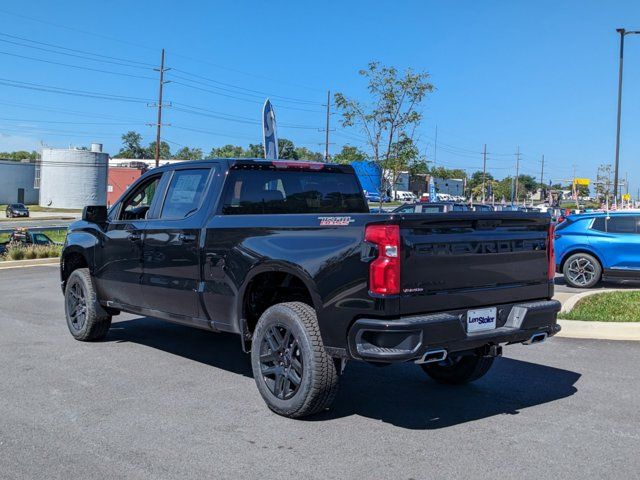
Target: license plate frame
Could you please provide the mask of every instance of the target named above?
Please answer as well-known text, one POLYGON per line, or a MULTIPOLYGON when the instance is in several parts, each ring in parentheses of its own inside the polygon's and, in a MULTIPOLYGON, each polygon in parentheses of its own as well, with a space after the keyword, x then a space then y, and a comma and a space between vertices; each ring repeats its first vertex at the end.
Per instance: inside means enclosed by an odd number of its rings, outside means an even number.
POLYGON ((467 311, 466 320, 466 325, 467 333, 473 333, 494 330, 496 329, 497 317, 497 307, 491 307, 489 308, 476 309, 467 311))

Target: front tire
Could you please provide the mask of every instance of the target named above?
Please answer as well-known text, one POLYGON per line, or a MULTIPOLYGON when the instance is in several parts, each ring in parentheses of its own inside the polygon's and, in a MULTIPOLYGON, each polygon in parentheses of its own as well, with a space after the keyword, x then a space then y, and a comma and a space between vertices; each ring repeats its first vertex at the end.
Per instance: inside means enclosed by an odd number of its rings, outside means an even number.
POLYGON ((465 355, 467 356, 450 357, 442 362, 424 364, 420 365, 424 372, 434 380, 440 383, 452 385, 459 385, 472 382, 484 376, 490 369, 494 361, 494 357, 488 357, 476 355, 465 355))
POLYGON ((317 413, 329 407, 333 401, 338 389, 338 374, 334 361, 325 351, 320 333, 315 310, 310 306, 301 302, 288 302, 275 305, 267 309, 260 318, 253 334, 251 360, 254 377, 258 390, 268 407, 277 414, 291 418, 299 418, 317 413))
POLYGON ((107 334, 111 324, 111 317, 100 306, 90 273, 87 268, 81 268, 73 271, 66 282, 65 295, 65 311, 67 323, 70 332, 75 339, 81 341, 95 341, 103 339, 107 334))
POLYGON ((577 253, 568 257, 563 266, 563 274, 567 285, 576 288, 590 288, 594 287, 600 282, 602 275, 602 268, 600 263, 594 256, 584 253, 577 253))

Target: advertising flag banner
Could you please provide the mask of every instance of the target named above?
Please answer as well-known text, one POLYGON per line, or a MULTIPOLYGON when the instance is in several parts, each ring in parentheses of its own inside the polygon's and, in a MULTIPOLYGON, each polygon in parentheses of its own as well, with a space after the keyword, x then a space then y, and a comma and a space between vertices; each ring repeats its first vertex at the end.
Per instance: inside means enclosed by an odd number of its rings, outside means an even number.
POLYGON ((278 145, 276 129, 276 122, 274 109, 269 99, 264 102, 262 119, 263 127, 263 142, 265 155, 265 159, 274 160, 278 159, 278 145))
POLYGON ((429 183, 429 202, 433 202, 437 201, 436 196, 436 190, 434 181, 433 177, 430 176, 429 183))

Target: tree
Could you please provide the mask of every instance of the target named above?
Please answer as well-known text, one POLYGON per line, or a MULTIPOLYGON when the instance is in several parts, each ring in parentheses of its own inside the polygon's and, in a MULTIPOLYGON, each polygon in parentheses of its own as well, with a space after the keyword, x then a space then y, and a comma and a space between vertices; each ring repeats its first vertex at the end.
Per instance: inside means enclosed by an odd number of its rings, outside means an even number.
POLYGON ((366 154, 357 147, 348 145, 343 145, 342 150, 331 159, 332 163, 346 164, 350 164, 353 162, 366 160, 368 158, 366 154))
MULTIPOLYGON (((475 198, 482 198, 483 171, 475 171, 471 176, 467 183, 467 187, 471 193, 471 196, 475 198)), ((493 180, 493 176, 488 172, 484 175, 485 181, 485 199, 487 199, 487 192, 489 184, 494 185, 491 183, 493 180)))
POLYGON ((212 148, 208 156, 210 158, 243 158, 248 156, 243 147, 229 144, 222 147, 212 148))
POLYGON ((16 161, 30 160, 32 161, 38 159, 38 153, 35 151, 27 152, 29 151, 15 151, 13 152, 0 152, 0 159, 16 161))
POLYGON ((174 154, 174 158, 178 159, 187 160, 199 160, 203 158, 203 153, 202 149, 198 148, 190 148, 185 146, 174 154))
POLYGON ((249 158, 257 158, 259 159, 264 158, 264 148, 262 144, 261 143, 259 144, 249 144, 248 148, 246 152, 246 157, 249 158))
POLYGON ((603 203, 608 199, 610 202, 612 199, 612 188, 613 184, 611 174, 612 176, 612 166, 609 164, 601 164, 598 168, 595 187, 596 195, 603 203))
POLYGON ((436 178, 449 179, 459 179, 466 178, 466 172, 461 169, 449 169, 441 166, 437 166, 432 168, 430 174, 436 178))
POLYGON ((518 175, 518 200, 524 200, 530 197, 532 193, 536 192, 539 186, 539 183, 536 178, 530 175, 518 175))
POLYGON ((303 160, 309 160, 317 162, 322 162, 324 159, 324 155, 318 152, 314 152, 305 147, 296 147, 295 150, 298 159, 303 160))
POLYGON ((281 137, 278 141, 278 155, 280 159, 298 160, 299 158, 297 154, 296 149, 294 143, 290 140, 281 137))
MULTIPOLYGON (((427 94, 433 91, 433 86, 428 81, 429 75, 425 73, 415 73, 409 69, 401 76, 396 68, 382 66, 377 62, 370 62, 367 68, 359 71, 361 76, 367 79, 370 101, 365 103, 348 97, 341 93, 336 93, 334 99, 336 106, 342 113, 342 127, 358 127, 364 134, 371 149, 371 160, 382 168, 393 166, 394 171, 399 171, 399 165, 393 165, 393 158, 400 163, 406 160, 405 155, 394 155, 394 151, 405 138, 412 138, 415 128, 421 121, 422 115, 418 109, 427 94)), ((384 185, 380 185, 380 191, 384 190, 384 185)))
MULTIPOLYGON (((161 141, 160 145, 159 154, 160 159, 168 159, 172 158, 170 146, 167 142, 161 141)), ((146 158, 150 159, 155 158, 156 152, 156 141, 152 141, 149 145, 146 150, 146 158)))
POLYGON ((424 174, 429 174, 429 168, 427 160, 424 158, 418 158, 410 162, 409 167, 409 174, 413 176, 413 175, 424 174))
POLYGON ((125 158, 139 159, 150 158, 154 158, 148 156, 148 152, 141 145, 142 139, 142 135, 134 131, 128 131, 127 133, 123 134, 121 138, 123 143, 123 147, 118 154, 118 157, 125 158))
POLYGON ((399 139, 392 144, 392 152, 389 158, 381 162, 381 167, 386 173, 387 179, 392 186, 395 186, 400 176, 401 172, 409 170, 409 165, 418 159, 419 152, 411 137, 407 136, 403 133, 399 134, 399 139))

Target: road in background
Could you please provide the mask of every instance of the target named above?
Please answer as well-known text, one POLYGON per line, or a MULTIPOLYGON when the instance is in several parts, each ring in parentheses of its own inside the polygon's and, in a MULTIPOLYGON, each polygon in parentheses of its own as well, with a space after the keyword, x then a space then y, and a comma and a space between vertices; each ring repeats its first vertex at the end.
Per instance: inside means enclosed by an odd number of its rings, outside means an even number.
POLYGON ((621 281, 615 280, 611 280, 601 281, 596 287, 590 288, 574 288, 567 285, 565 281, 564 276, 560 274, 556 274, 555 279, 555 293, 580 293, 590 291, 612 289, 636 289, 640 288, 640 281, 630 280, 625 280, 621 281))
POLYGON ((59 219, 37 219, 21 220, 9 219, 0 222, 0 232, 8 231, 12 231, 17 228, 27 228, 34 229, 38 228, 43 229, 58 229, 56 228, 66 229, 75 219, 67 219, 63 220, 59 219))
POLYGON ((416 365, 406 364, 380 368, 357 362, 349 362, 333 409, 308 420, 287 420, 268 411, 255 388, 248 356, 241 352, 238 336, 211 333, 132 315, 118 316, 104 342, 83 343, 73 340, 66 328, 57 267, 35 267, 0 271, 0 365, 0 462, 3 478, 22 479, 40 478, 45 471, 47 479, 160 478, 350 478, 354 479, 465 478, 635 478, 640 470, 640 373, 640 343, 562 339, 556 338, 538 346, 509 346, 488 375, 471 386, 443 387, 428 379, 416 365))

